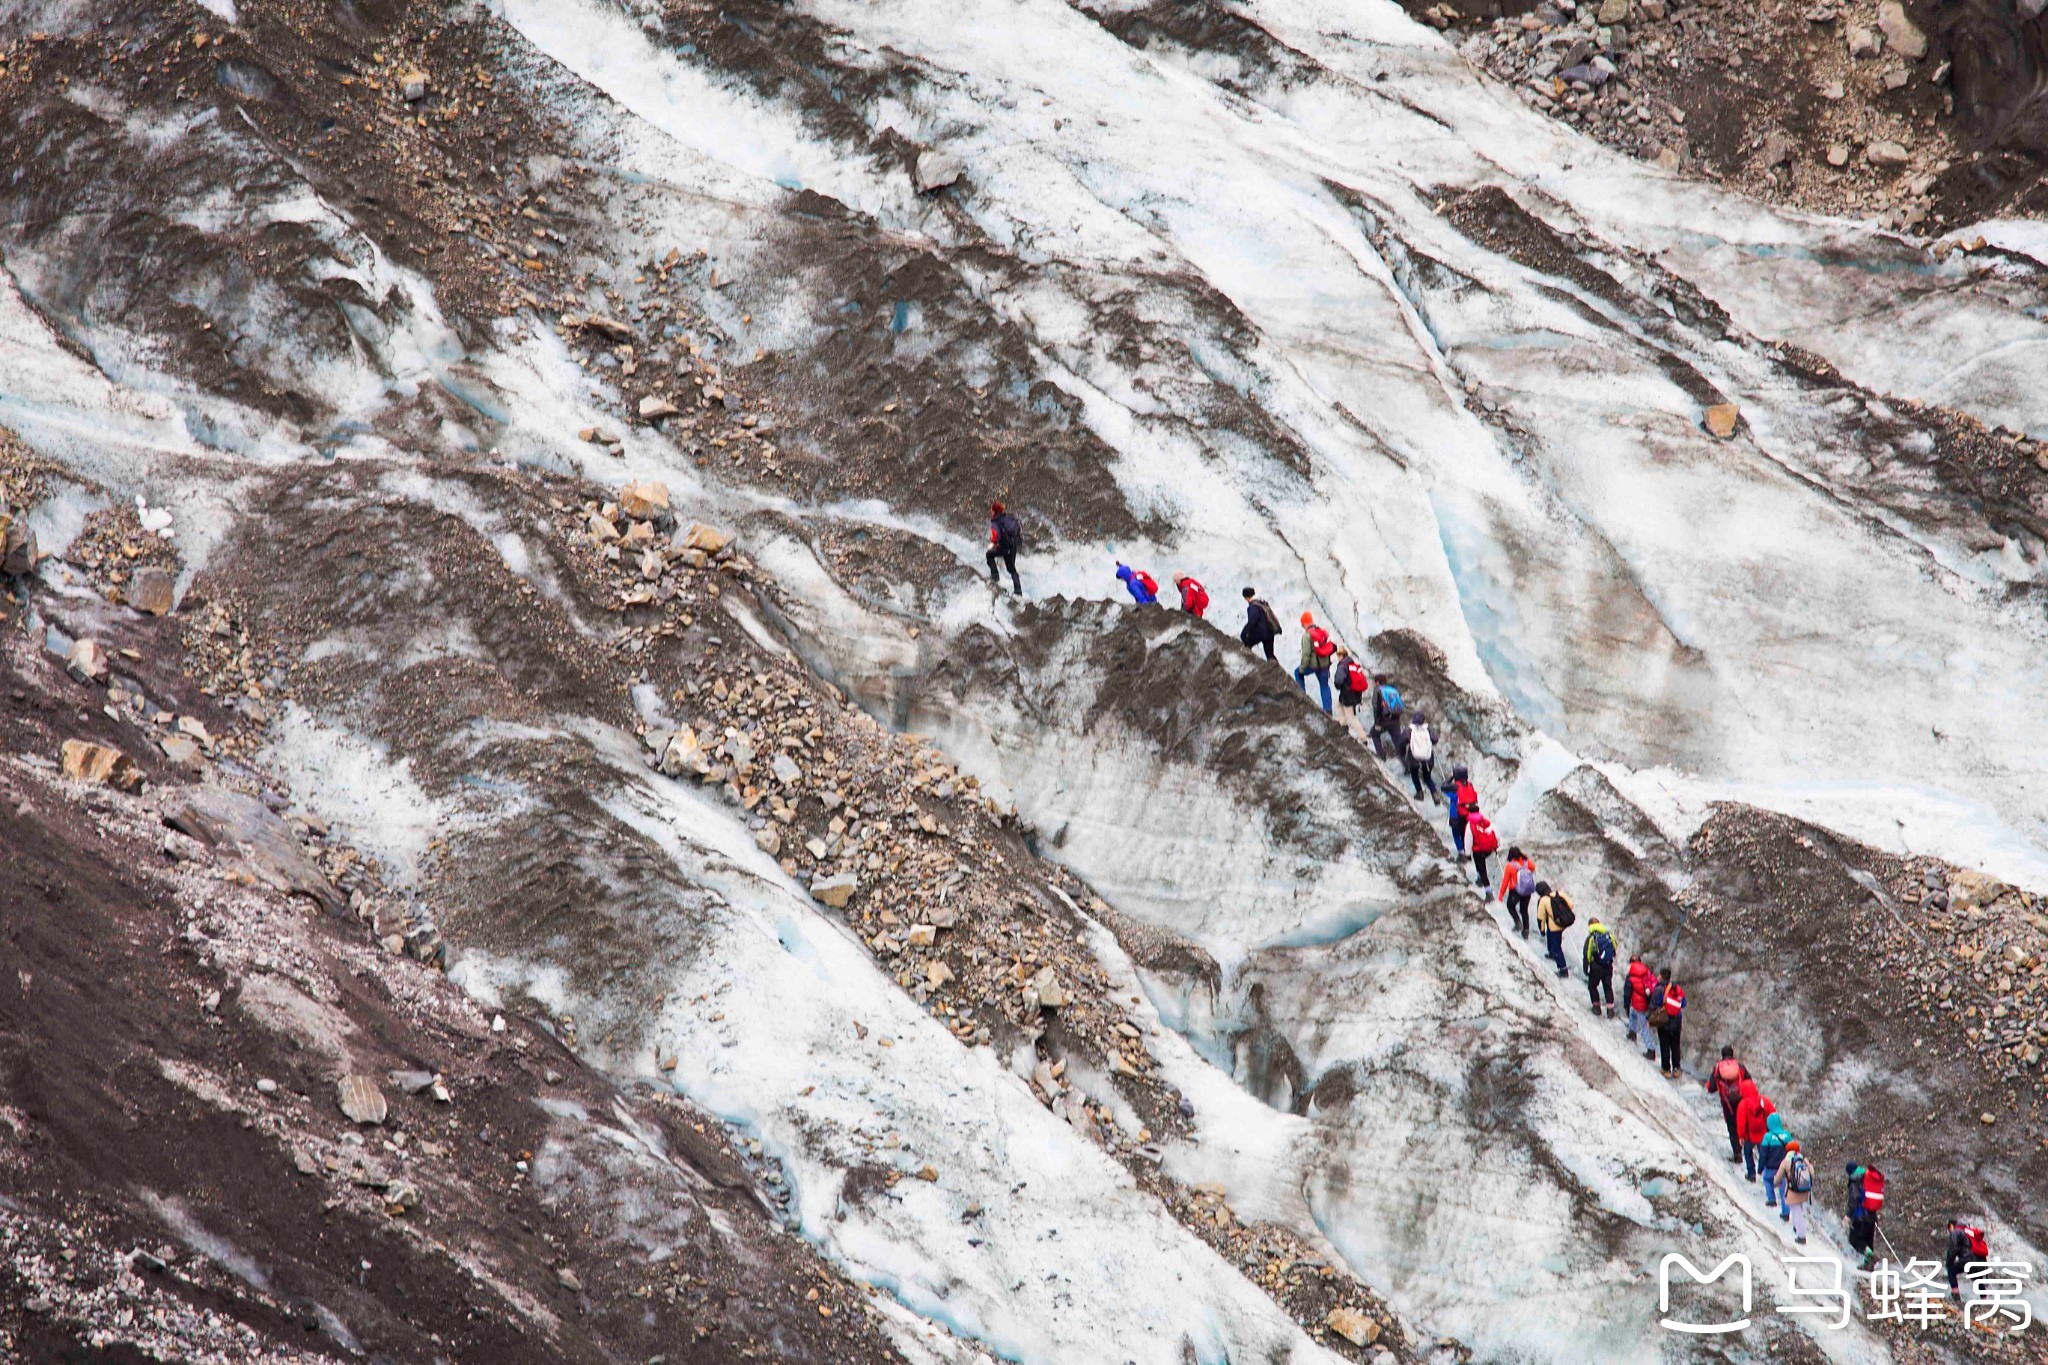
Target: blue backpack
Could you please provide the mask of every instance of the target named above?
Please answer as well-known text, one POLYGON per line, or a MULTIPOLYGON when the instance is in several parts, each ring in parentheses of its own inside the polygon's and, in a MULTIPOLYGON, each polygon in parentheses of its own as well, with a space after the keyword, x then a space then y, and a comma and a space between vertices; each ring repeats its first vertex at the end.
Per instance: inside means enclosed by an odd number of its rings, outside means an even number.
POLYGON ((1611 964, 1615 957, 1615 945, 1610 933, 1603 931, 1594 936, 1593 961, 1599 964, 1611 964))
POLYGON ((1403 706, 1401 694, 1389 683, 1381 687, 1381 696, 1383 704, 1388 711, 1399 711, 1403 706))

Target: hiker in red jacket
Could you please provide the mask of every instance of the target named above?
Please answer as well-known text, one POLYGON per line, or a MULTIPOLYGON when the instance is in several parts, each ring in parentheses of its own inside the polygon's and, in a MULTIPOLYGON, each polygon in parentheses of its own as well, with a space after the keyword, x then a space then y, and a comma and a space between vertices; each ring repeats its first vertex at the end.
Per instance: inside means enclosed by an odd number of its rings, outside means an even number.
POLYGON ((1627 971, 1625 980, 1628 1014, 1627 1036, 1642 1048, 1646 1059, 1656 1056, 1647 1021, 1652 993, 1660 990, 1660 985, 1653 970, 1638 956, 1632 956, 1627 971))
POLYGON ((1740 1162, 1742 1156, 1737 1124, 1737 1109, 1740 1099, 1740 1084, 1751 1079, 1746 1066, 1736 1059, 1734 1047, 1723 1046, 1720 1060, 1715 1064, 1703 1086, 1719 1098, 1731 1148, 1730 1162, 1740 1162))
POLYGON ((1181 606, 1183 610, 1199 619, 1203 617, 1210 600, 1208 593, 1201 583, 1192 577, 1184 575, 1174 579, 1174 583, 1181 596, 1181 606))
POLYGON ((1519 846, 1510 846, 1498 895, 1511 917, 1511 931, 1518 931, 1523 939, 1529 939, 1529 909, 1536 883, 1534 862, 1519 846))
POLYGON ((1961 1220, 1952 1219, 1949 1223, 1949 1238, 1946 1251, 1945 1262, 1952 1298, 1960 1300, 1960 1280, 1966 1276, 1975 1277, 1990 1259, 1987 1238, 1983 1229, 1961 1220))
POLYGON ((1776 1109, 1761 1094, 1753 1079, 1744 1079, 1737 1084, 1736 1128, 1747 1180, 1754 1184, 1757 1180, 1758 1150, 1766 1135, 1768 1116, 1776 1109))
POLYGON ((1648 1021, 1657 1033, 1660 1058, 1660 1071, 1667 1079, 1675 1079, 1681 1074, 1679 1057, 1685 994, 1674 974, 1667 971, 1665 983, 1657 1007, 1652 1010, 1648 1021))
POLYGON ((1466 831, 1471 843, 1472 855, 1477 875, 1477 884, 1483 893, 1491 887, 1487 867, 1487 859, 1499 847, 1498 838, 1489 820, 1481 813, 1477 801, 1468 804, 1466 811, 1466 831))

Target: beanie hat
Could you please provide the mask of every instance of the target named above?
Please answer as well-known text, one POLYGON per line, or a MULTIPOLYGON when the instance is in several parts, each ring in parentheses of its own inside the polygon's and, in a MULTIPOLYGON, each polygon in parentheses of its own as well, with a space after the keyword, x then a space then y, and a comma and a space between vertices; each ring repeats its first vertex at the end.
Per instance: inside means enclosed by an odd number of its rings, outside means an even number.
POLYGON ((1312 612, 1304 611, 1299 619, 1302 626, 1308 626, 1312 625, 1314 620, 1312 612))
POLYGON ((991 503, 991 515, 1000 515, 1004 513, 1005 509, 1005 504, 999 501, 995 501, 991 503))

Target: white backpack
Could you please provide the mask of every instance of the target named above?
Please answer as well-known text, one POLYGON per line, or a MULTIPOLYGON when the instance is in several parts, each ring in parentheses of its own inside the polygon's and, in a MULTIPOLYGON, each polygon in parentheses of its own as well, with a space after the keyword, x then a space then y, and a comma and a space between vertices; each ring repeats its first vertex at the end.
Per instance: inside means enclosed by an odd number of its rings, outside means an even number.
POLYGON ((1429 762, 1433 756, 1433 743, 1428 727, 1424 725, 1417 725, 1410 730, 1409 747, 1410 755, 1418 762, 1429 762))

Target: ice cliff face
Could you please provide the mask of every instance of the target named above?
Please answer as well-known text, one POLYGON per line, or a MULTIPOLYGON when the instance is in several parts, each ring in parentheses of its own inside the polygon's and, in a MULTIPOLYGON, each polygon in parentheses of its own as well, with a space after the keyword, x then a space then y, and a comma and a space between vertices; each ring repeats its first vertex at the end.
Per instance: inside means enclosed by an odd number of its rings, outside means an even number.
MULTIPOLYGON (((1823 1124, 1854 1111, 1842 1076, 1913 1064, 1848 1024, 1794 951, 1748 961, 1740 937, 1689 927, 1679 897, 1702 880, 1741 901, 1750 874, 1691 847, 1719 800, 2048 886, 2048 694, 2038 687, 2048 482, 2003 427, 2048 439, 2038 262, 1944 259, 1849 223, 1793 218, 1618 158, 1547 123, 1387 4, 1088 8, 1032 0, 972 14, 926 0, 709 9, 515 0, 447 17, 494 82, 454 98, 501 109, 484 183, 528 203, 512 234, 485 226, 482 196, 439 204, 431 249, 307 156, 328 133, 303 93, 221 78, 229 105, 166 122, 141 91, 78 87, 25 122, 62 175, 17 182, 0 235, 0 420, 81 481, 39 512, 53 539, 109 495, 174 507, 190 583, 237 593, 304 661, 303 694, 270 731, 272 761, 410 882, 445 898, 458 979, 491 1002, 539 1004, 617 1075, 678 1088, 780 1162, 790 1225, 895 1304, 890 1329, 912 1359, 1321 1360, 1334 1346, 1163 1209, 1158 1193, 1030 1090, 1041 1037, 965 1042, 863 924, 827 912, 809 882, 844 864, 886 908, 855 828, 782 848, 767 811, 649 771, 650 745, 733 693, 804 674, 806 709, 922 733, 1016 813, 1037 862, 1004 863, 1128 1006, 1152 1073, 1191 1102, 1187 1132, 1154 1131, 1110 1073, 1074 1082, 1165 1170, 1339 1260, 1415 1330, 1498 1360, 1657 1359, 1683 1349, 1655 1327, 1655 1258, 1785 1250, 1716 1153, 1715 1117, 1657 1083, 1462 883, 1438 824, 1275 670, 1208 625, 1111 602, 1113 557, 1204 579, 1229 630, 1243 582, 1293 614, 1308 607, 1442 719, 1443 762, 1469 762, 1496 820, 1634 945, 1682 944, 1707 986, 1689 1053, 1738 1032, 1823 1124), (589 488, 659 478, 684 517, 738 529, 752 569, 661 628, 586 573, 589 488), (1027 515, 1026 606, 981 582, 981 506, 1000 495, 1027 515), (637 421, 655 388, 682 398, 690 423, 637 421), (97 254, 89 221, 119 222, 130 252, 97 254), (597 312, 634 339, 624 354, 574 319, 597 312), (1069 898, 1053 869, 1079 874, 1104 904, 1069 898)), ((1986 1138, 1943 1190, 1988 1199, 2013 1246, 2043 1244, 2037 1157, 1986 1138)), ((1775 1329, 1772 1352, 1876 1358, 1881 1341, 1775 1329)), ((1904 1104, 1976 1085, 1940 1076, 1887 1088, 1904 1104)), ((937 876, 986 877, 994 834, 937 876)))

